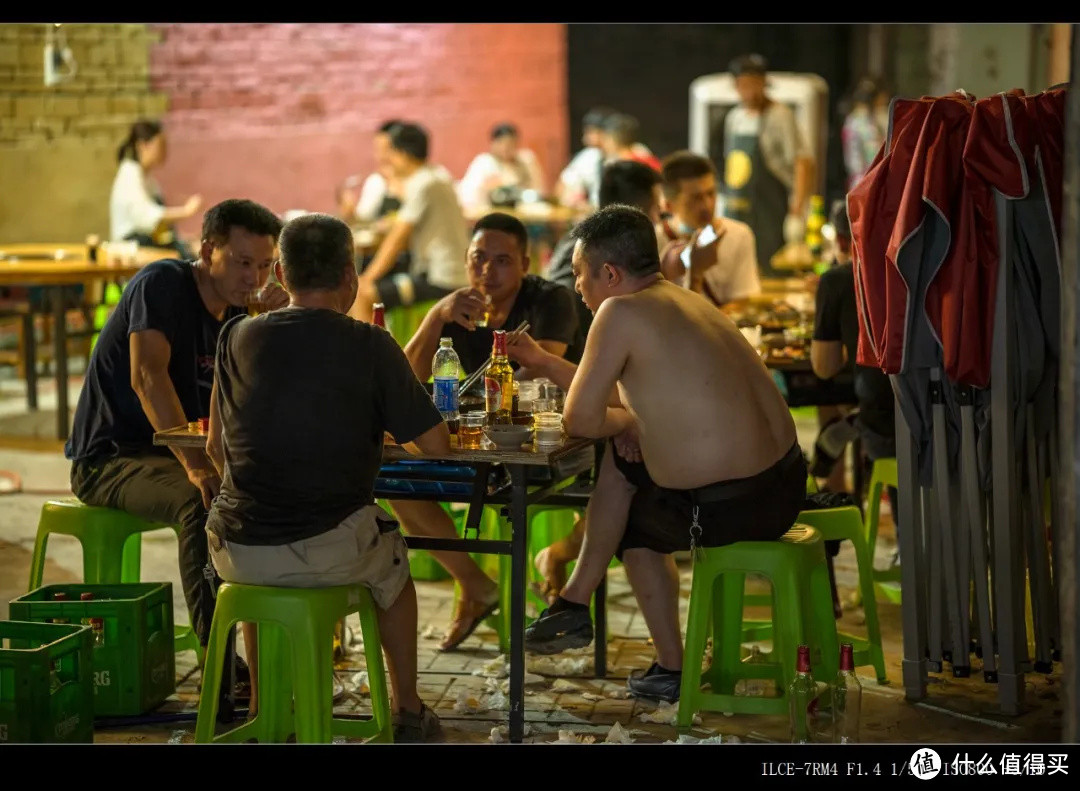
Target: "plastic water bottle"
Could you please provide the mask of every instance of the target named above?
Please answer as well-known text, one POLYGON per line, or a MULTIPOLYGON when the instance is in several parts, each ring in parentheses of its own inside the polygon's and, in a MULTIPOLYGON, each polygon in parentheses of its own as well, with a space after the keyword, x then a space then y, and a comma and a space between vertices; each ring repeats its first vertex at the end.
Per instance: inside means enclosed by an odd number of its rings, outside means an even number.
POLYGON ((433 393, 433 399, 436 407, 442 415, 444 421, 452 422, 457 420, 459 416, 458 386, 460 377, 461 367, 459 358, 453 348, 452 339, 444 337, 440 339, 440 345, 434 357, 432 366, 434 382, 433 393))

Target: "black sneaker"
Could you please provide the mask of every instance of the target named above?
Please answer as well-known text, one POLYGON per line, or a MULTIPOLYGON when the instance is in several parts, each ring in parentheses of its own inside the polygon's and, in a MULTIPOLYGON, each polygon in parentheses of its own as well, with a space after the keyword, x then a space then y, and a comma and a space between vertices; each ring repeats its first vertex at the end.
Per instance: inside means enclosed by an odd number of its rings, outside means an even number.
POLYGON ((674 703, 680 699, 681 673, 664 669, 655 662, 642 674, 632 674, 627 681, 627 687, 632 697, 646 698, 674 703))
POLYGON ((589 645, 593 639, 593 627, 590 614, 587 608, 565 610, 549 615, 549 609, 543 610, 538 619, 525 629, 525 650, 531 653, 553 654, 574 648, 581 648, 589 645))

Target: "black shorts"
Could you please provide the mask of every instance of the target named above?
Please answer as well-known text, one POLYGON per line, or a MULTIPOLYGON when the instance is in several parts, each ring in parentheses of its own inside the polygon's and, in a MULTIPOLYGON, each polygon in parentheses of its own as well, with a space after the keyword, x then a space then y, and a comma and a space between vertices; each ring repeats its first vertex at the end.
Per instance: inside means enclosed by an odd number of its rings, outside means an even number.
POLYGON ((626 479, 638 489, 633 496, 625 533, 616 554, 621 559, 625 549, 646 548, 665 554, 689 550, 694 505, 698 506, 698 520, 702 530, 701 544, 706 547, 722 546, 738 541, 765 541, 778 539, 792 527, 805 502, 807 466, 797 442, 782 459, 766 470, 754 476, 722 482, 689 490, 679 490, 660 487, 650 477, 643 463, 626 461, 611 447, 605 449, 612 454, 616 466, 626 479))

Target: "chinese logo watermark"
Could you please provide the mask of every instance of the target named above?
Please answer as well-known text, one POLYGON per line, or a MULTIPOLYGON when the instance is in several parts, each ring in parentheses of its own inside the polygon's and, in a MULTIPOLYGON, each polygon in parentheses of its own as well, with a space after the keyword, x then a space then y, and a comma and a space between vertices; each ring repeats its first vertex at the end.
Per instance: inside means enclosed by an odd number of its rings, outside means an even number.
POLYGON ((913 775, 920 779, 930 779, 936 777, 941 770, 942 762, 938 753, 932 749, 928 748, 922 748, 915 753, 910 760, 910 769, 913 775))

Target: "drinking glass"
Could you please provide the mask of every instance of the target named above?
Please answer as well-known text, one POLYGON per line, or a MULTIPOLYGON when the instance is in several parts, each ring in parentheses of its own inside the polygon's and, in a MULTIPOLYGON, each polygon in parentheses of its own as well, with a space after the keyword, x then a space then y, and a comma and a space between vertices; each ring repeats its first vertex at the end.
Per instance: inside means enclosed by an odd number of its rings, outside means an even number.
POLYGON ((486 413, 482 411, 460 413, 457 436, 459 449, 480 449, 483 436, 483 432, 486 422, 486 413))
POLYGON ((488 327, 491 314, 492 299, 490 295, 484 294, 485 307, 482 313, 477 318, 474 325, 478 328, 484 328, 488 327))

